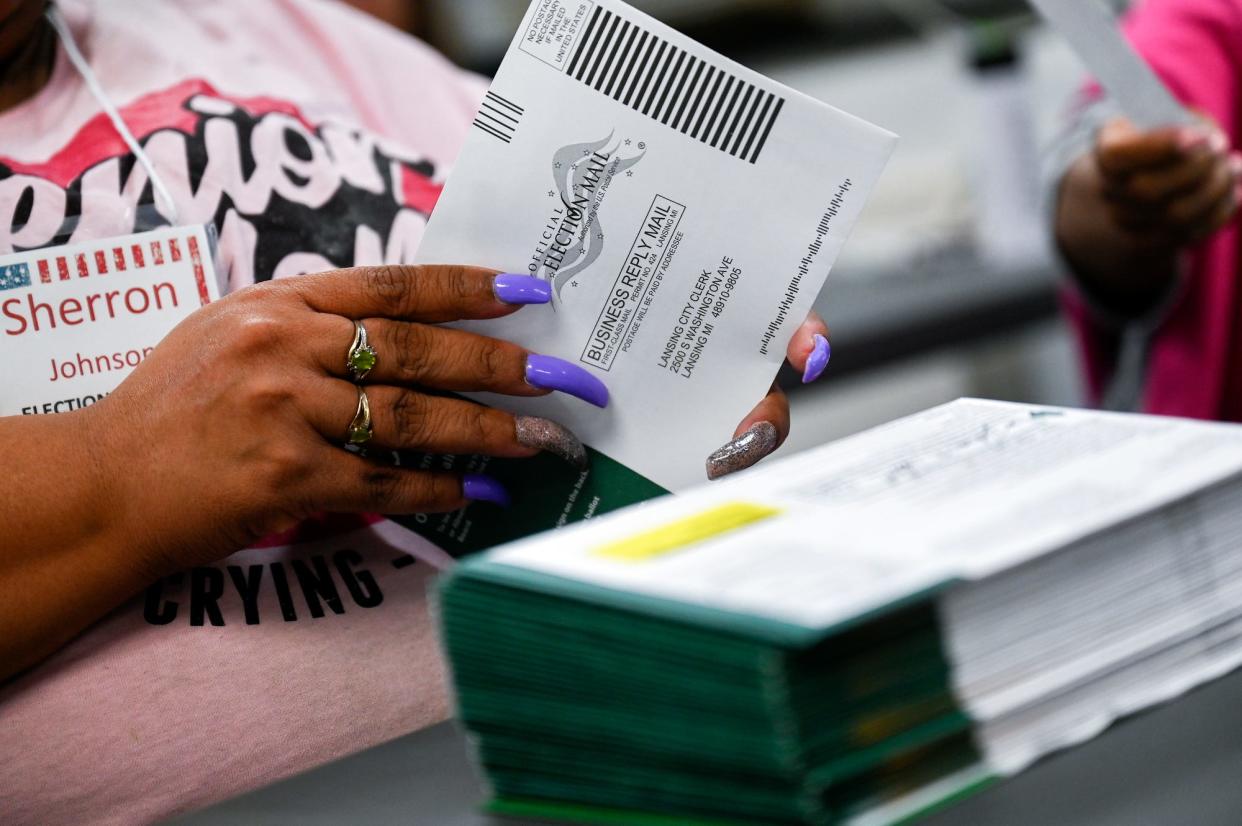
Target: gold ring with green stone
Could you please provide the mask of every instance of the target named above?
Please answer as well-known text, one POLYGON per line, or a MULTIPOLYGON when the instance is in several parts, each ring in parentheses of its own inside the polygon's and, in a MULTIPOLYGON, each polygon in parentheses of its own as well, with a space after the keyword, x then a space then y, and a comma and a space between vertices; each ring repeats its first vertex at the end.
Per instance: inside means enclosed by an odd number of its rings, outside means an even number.
POLYGON ((347 437, 347 444, 355 446, 364 445, 371 440, 373 433, 372 421, 369 401, 364 388, 359 385, 358 390, 359 397, 357 409, 354 417, 348 428, 347 437))
POLYGON ((363 324, 359 321, 354 321, 355 331, 354 338, 347 355, 347 367, 354 382, 360 382, 367 376, 374 367, 377 361, 377 354, 374 348, 369 345, 367 332, 363 324))

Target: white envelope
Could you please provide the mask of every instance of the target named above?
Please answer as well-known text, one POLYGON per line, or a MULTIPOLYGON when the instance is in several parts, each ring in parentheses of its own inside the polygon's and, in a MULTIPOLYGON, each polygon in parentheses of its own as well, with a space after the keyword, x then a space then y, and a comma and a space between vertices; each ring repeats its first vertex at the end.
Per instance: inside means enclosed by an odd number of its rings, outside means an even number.
POLYGON ((535 0, 498 71, 417 253, 422 263, 470 263, 537 275, 554 286, 553 307, 527 308, 509 318, 461 326, 586 366, 609 386, 613 403, 604 411, 561 393, 535 399, 479 396, 498 407, 554 419, 572 428, 586 443, 669 489, 678 490, 704 479, 704 461, 769 389, 793 332, 806 316, 896 141, 892 134, 763 77, 705 48, 618 0, 535 0))

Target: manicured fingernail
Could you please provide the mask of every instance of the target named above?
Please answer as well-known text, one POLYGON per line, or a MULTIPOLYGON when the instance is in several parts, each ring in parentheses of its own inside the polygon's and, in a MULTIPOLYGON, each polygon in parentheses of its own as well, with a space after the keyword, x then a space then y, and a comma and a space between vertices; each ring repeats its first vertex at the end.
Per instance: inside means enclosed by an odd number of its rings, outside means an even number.
POLYGON ((527 275, 508 273, 503 273, 496 276, 493 283, 495 296, 501 302, 514 305, 547 304, 552 300, 552 293, 551 286, 544 280, 527 275))
POLYGON ((602 408, 607 406, 609 401, 609 393, 604 383, 585 369, 562 359, 544 355, 530 354, 527 359, 525 371, 526 381, 531 385, 537 388, 564 392, 602 408))
POLYGON ((493 478, 478 474, 468 474, 463 477, 463 493, 468 500, 475 501, 488 502, 503 507, 508 507, 511 503, 510 496, 503 486, 493 478))
POLYGON ((1229 155, 1229 163, 1230 169, 1236 177, 1242 174, 1242 155, 1236 152, 1229 155))
POLYGON ((812 351, 808 358, 802 380, 802 384, 809 384, 820 378, 828 365, 831 357, 831 347, 827 338, 819 333, 813 336, 814 346, 812 351))
POLYGON ((1213 151, 1217 153, 1224 153, 1230 149, 1229 137, 1219 130, 1214 130, 1211 135, 1210 141, 1210 145, 1213 151))
POLYGON ((544 418, 527 416, 519 416, 515 418, 516 440, 521 445, 553 454, 560 457, 580 470, 585 470, 588 465, 588 457, 584 445, 570 430, 555 422, 544 418))
POLYGON ((749 468, 774 451, 777 445, 778 437, 776 428, 771 422, 758 422, 740 436, 726 444, 709 456, 706 465, 708 479, 713 480, 749 468))

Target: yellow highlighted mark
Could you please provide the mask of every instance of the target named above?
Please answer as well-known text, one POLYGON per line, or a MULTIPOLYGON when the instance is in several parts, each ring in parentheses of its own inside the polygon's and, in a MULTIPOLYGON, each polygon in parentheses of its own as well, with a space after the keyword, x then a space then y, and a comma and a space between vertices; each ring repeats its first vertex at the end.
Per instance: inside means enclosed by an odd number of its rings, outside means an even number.
POLYGON ((594 551, 594 555, 624 562, 637 563, 649 560, 766 519, 782 513, 776 508, 748 503, 736 502, 725 504, 704 512, 598 548, 594 551))

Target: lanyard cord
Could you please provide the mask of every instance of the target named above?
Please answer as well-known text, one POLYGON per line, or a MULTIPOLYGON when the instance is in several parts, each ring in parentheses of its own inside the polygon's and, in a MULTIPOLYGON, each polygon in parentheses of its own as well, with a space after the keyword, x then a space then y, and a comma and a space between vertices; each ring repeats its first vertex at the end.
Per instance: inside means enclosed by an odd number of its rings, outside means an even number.
POLYGON ((154 164, 125 123, 119 112, 104 91, 97 78, 82 54, 72 33, 55 5, 49 5, 46 14, 47 19, 59 35, 68 57, 97 101, 137 160, 146 170, 157 199, 163 202, 163 212, 173 225, 179 223, 176 205, 155 168, 154 164))

